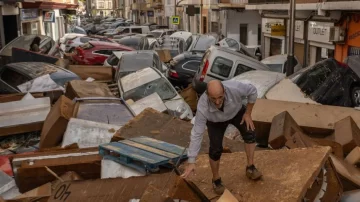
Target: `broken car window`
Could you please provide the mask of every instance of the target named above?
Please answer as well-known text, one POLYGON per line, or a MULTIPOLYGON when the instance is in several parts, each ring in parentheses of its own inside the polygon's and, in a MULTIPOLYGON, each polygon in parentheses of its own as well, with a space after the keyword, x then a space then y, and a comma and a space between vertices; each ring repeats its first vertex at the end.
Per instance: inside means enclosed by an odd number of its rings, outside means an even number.
POLYGON ((161 98, 163 100, 168 100, 173 98, 177 95, 176 91, 172 88, 169 82, 164 78, 160 78, 147 83, 142 85, 136 88, 124 93, 124 99, 126 100, 131 99, 135 102, 156 92, 161 98))
POLYGON ((29 79, 23 75, 19 73, 8 68, 5 68, 1 75, 1 79, 5 82, 11 86, 16 89, 18 89, 17 86, 26 82, 30 80, 31 79, 29 79))

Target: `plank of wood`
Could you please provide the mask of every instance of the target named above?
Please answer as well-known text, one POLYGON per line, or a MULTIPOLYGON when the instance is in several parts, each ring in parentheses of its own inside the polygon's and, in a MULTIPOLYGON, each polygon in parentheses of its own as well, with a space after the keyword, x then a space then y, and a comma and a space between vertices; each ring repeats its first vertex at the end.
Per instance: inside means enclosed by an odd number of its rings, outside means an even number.
POLYGON ((113 151, 123 156, 129 157, 129 158, 144 162, 150 164, 160 164, 168 161, 168 158, 148 152, 144 151, 144 150, 132 147, 127 145, 120 142, 113 142, 108 144, 99 146, 101 149, 113 151))
POLYGON ((124 140, 120 142, 122 143, 133 147, 134 147, 145 150, 146 151, 154 153, 168 158, 177 158, 178 156, 178 155, 165 151, 161 150, 148 146, 134 142, 133 142, 129 140, 124 140))
POLYGON ((107 81, 112 80, 113 76, 112 74, 113 68, 110 66, 98 66, 80 65, 69 65, 69 70, 78 75, 81 79, 85 80, 90 77, 95 79, 96 80, 105 80, 107 81))
POLYGON ((257 99, 254 107, 252 113, 252 117, 254 121, 258 122, 267 123, 271 123, 273 117, 284 111, 288 111, 290 114, 298 124, 307 134, 311 133, 315 129, 319 130, 315 132, 322 132, 326 135, 329 135, 334 129, 335 123, 349 116, 353 118, 356 124, 359 125, 360 123, 360 114, 358 110, 351 108, 334 106, 306 104, 302 103, 280 101, 274 100, 261 99, 257 99))
POLYGON ((143 136, 141 137, 132 138, 131 141, 137 142, 151 147, 159 149, 165 151, 171 152, 179 155, 183 154, 183 152, 185 148, 177 145, 168 143, 163 141, 143 136))

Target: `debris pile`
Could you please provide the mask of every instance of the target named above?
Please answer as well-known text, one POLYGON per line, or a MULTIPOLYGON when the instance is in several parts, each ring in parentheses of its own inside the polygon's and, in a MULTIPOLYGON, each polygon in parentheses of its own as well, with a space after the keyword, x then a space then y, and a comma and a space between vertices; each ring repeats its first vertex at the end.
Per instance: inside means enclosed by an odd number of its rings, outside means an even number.
MULTIPOLYGON (((55 96, 50 93, 43 93, 12 94, 0 96, 0 130, 2 155, 0 159, 0 195, 4 200, 13 202, 32 201, 193 201, 324 201, 339 201, 352 202, 358 199, 360 188, 360 129, 360 115, 356 109, 341 107, 258 99, 254 107, 252 117, 256 126, 258 147, 255 153, 256 166, 263 172, 262 180, 253 182, 247 179, 245 173, 246 157, 243 144, 238 141, 240 133, 233 127, 229 128, 223 143, 224 149, 220 167, 221 176, 227 189, 221 197, 213 192, 211 182, 211 172, 208 161, 209 141, 205 133, 199 155, 195 175, 185 180, 179 176, 185 165, 192 127, 190 120, 182 120, 170 113, 159 94, 153 93, 146 97, 136 100, 124 100, 113 93, 115 85, 107 81, 113 77, 110 70, 108 79, 101 76, 95 79, 68 81, 61 95, 55 96)), ((88 74, 83 79, 89 76, 96 77, 89 66, 88 74)), ((196 96, 188 95, 189 99, 194 101, 196 96)), ((71 67, 81 71, 80 65, 71 67)), ((193 93, 186 89, 183 95, 193 93)))

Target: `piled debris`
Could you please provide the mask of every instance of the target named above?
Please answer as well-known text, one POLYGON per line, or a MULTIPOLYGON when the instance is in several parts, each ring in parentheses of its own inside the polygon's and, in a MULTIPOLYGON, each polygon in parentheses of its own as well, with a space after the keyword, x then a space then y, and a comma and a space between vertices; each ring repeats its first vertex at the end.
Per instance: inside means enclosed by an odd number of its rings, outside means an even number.
MULTIPOLYGON (((359 196, 360 184, 360 128, 360 117, 357 110, 349 108, 259 99, 254 106, 252 117, 256 125, 258 143, 265 148, 255 153, 255 162, 264 175, 263 179, 257 182, 249 181, 245 176, 246 157, 243 144, 237 142, 233 131, 230 139, 224 138, 224 154, 221 162, 220 171, 227 190, 223 196, 216 196, 212 190, 211 173, 208 161, 209 138, 203 138, 195 176, 186 181, 177 175, 184 166, 192 128, 192 123, 170 116, 157 92, 135 102, 131 100, 123 100, 113 93, 114 84, 107 84, 113 77, 111 68, 104 68, 102 74, 96 74, 96 67, 88 66, 87 70, 81 71, 82 66, 71 66, 72 70, 82 72, 82 80, 69 81, 59 96, 50 98, 50 93, 13 94, 0 97, 0 141, 0 145, 3 150, 0 160, 0 196, 7 201, 132 201, 172 201, 176 200, 195 201, 308 201, 354 201, 359 196)), ((197 99, 196 95, 188 89, 182 95, 192 101, 197 99)))

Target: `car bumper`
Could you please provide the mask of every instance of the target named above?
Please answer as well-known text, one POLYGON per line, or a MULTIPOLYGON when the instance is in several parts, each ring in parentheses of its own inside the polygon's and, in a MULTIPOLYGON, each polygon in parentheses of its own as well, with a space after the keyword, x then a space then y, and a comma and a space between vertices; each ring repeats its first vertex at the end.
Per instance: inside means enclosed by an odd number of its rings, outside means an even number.
POLYGON ((203 82, 200 81, 194 78, 192 81, 192 85, 195 91, 199 94, 201 94, 205 92, 207 87, 207 83, 203 82))

